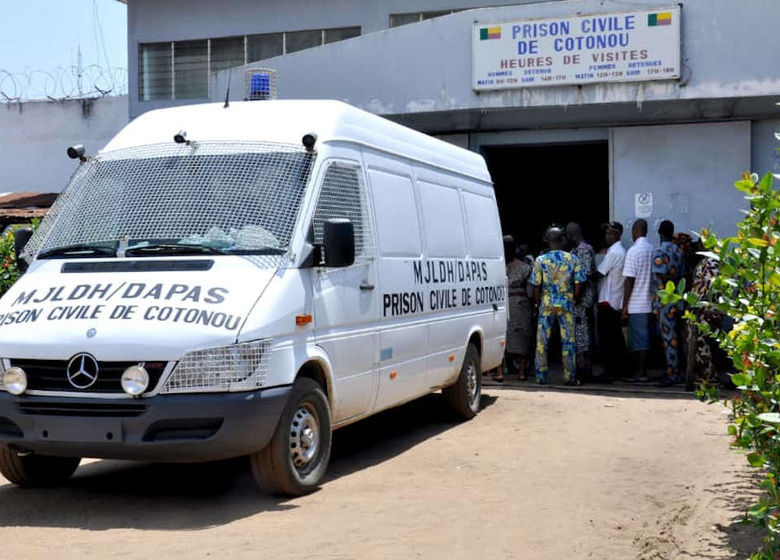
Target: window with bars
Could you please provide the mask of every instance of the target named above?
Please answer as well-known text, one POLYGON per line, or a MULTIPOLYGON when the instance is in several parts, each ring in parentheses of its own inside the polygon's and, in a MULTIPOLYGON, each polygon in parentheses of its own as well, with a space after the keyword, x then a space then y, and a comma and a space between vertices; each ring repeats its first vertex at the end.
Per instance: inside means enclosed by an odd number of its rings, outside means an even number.
POLYGON ((235 37, 228 37, 216 39, 211 39, 210 54, 210 71, 214 72, 238 66, 245 64, 244 39, 243 35, 235 37))
POLYGON ((248 35, 187 41, 175 41, 139 44, 139 100, 146 101, 172 99, 208 99, 209 72, 214 72, 322 45, 360 36, 361 26, 346 27, 248 35))
POLYGON ((286 53, 291 53, 322 45, 322 30, 304 30, 302 31, 298 31, 286 33, 286 43, 285 45, 286 53))
POLYGON ((350 27, 327 29, 324 30, 324 42, 327 44, 355 37, 360 36, 361 32, 361 28, 359 27, 350 27))
POLYGON ((353 223, 355 239, 355 252, 356 262, 363 262, 373 256, 374 248, 372 232, 366 209, 365 191, 362 187, 359 165, 337 162, 333 162, 326 171, 320 195, 312 222, 315 243, 322 243, 324 224, 327 220, 335 218, 347 218, 353 223))
POLYGON ((139 52, 139 77, 140 99, 146 101, 172 98, 172 43, 153 43, 140 45, 139 52))
POLYGON ((208 97, 208 41, 203 39, 198 41, 178 41, 173 44, 173 74, 174 82, 173 99, 200 99, 208 97))
POLYGON ((249 35, 246 37, 247 41, 247 62, 251 62, 263 60, 284 54, 284 33, 270 33, 266 34, 249 35))
POLYGON ((420 12, 395 14, 390 14, 390 27, 396 27, 412 23, 414 23, 462 11, 467 8, 444 10, 420 12))

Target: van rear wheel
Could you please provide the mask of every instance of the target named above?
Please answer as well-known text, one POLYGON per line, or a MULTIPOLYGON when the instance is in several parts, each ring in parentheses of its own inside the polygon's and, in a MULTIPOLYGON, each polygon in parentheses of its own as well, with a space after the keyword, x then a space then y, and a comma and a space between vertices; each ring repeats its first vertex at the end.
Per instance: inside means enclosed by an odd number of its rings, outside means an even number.
POLYGON ((442 394, 450 408, 457 414, 465 419, 472 419, 480 409, 481 392, 480 353, 473 343, 468 344, 459 376, 455 384, 442 390, 442 394))
POLYGON ((327 399, 320 385, 310 378, 298 378, 293 385, 289 398, 273 436, 266 448, 250 456, 251 469, 255 481, 265 493, 298 496, 315 491, 325 473, 329 461, 331 446, 331 418, 327 399))
POLYGON ((15 484, 24 487, 46 486, 60 483, 68 479, 76 470, 81 460, 80 458, 60 457, 41 455, 29 453, 22 454, 3 445, 0 449, 0 472, 6 479, 15 484))

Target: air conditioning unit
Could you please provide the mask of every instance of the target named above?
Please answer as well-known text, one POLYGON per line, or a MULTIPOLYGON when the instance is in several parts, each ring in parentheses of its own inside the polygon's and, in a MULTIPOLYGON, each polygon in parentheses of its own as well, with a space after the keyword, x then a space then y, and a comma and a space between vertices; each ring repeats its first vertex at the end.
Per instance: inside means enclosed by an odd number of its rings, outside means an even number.
POLYGON ((267 100, 276 98, 276 73, 274 69, 256 68, 250 68, 246 70, 246 100, 267 100))

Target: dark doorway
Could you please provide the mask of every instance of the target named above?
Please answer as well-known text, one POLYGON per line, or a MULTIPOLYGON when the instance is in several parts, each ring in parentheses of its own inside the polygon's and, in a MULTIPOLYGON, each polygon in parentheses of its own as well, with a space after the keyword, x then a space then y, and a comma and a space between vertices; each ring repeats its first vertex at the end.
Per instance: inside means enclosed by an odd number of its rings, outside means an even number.
POLYGON ((609 220, 608 142, 589 142, 589 143, 487 147, 482 150, 494 182, 503 233, 514 235, 516 242, 529 244, 534 255, 538 255, 544 248, 543 235, 546 228, 553 224, 564 226, 570 221, 576 221, 582 226, 585 238, 597 251, 603 244, 601 224, 609 220))

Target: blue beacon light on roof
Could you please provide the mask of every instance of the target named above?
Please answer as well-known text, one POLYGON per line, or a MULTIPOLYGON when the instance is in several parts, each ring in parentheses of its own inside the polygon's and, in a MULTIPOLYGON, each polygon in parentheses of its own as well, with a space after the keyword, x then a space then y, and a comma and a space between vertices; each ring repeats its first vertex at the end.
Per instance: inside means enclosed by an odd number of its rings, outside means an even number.
POLYGON ((250 80, 250 99, 268 99, 271 95, 271 76, 267 73, 252 73, 250 80))

